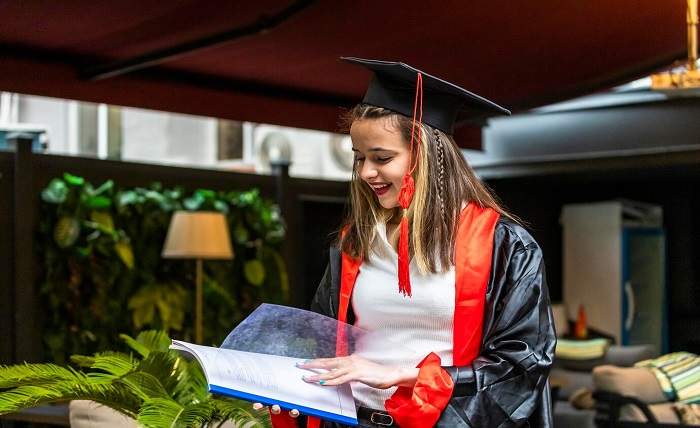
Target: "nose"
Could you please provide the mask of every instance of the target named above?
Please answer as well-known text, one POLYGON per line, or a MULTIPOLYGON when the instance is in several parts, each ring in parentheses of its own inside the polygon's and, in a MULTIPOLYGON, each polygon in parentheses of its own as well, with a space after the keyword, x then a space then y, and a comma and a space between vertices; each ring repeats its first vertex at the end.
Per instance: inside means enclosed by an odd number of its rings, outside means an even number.
POLYGON ((376 177, 378 172, 376 166, 371 162, 366 160, 361 163, 358 173, 363 180, 368 181, 376 177))

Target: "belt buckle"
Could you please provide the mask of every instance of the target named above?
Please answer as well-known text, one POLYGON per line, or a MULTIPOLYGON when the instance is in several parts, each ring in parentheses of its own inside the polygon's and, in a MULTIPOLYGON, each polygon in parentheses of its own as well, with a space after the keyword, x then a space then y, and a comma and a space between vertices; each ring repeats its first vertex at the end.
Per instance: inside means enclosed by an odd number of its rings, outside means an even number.
POLYGON ((392 426, 394 422, 393 418, 391 415, 379 412, 372 412, 370 416, 370 422, 377 425, 384 426, 392 426))

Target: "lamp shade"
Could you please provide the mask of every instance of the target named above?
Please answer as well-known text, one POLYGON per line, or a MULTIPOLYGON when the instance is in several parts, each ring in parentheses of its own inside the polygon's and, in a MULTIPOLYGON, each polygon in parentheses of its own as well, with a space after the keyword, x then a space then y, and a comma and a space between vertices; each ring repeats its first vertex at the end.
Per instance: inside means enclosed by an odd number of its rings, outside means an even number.
POLYGON ((221 212, 196 212, 178 211, 172 216, 162 253, 165 258, 217 259, 233 259, 233 254, 229 232, 225 217, 221 212))

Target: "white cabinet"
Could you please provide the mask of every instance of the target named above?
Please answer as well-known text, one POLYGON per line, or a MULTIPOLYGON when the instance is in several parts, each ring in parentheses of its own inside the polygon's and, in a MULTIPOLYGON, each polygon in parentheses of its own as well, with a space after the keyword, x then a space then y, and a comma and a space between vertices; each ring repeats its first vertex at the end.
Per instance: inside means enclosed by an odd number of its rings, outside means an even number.
POLYGON ((607 201, 595 203, 565 205, 562 210, 561 222, 563 227, 563 299, 570 318, 575 318, 580 304, 584 306, 589 326, 613 336, 618 344, 626 345, 641 344, 653 344, 660 353, 667 349, 667 324, 665 282, 665 235, 662 226, 662 212, 660 207, 631 201, 607 201))

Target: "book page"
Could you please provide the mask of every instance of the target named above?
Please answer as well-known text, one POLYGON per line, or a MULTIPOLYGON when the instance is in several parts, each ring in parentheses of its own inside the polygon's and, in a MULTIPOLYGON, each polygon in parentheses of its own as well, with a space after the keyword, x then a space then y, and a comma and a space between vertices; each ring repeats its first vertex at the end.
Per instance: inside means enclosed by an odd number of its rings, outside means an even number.
MULTIPOLYGON (((313 374, 312 372, 296 367, 296 363, 304 361, 302 359, 201 346, 173 340, 172 349, 188 352, 194 355, 203 367, 212 391, 245 399, 268 398, 285 408, 295 407, 303 413, 325 417, 324 412, 352 419, 343 422, 352 424, 356 417, 356 409, 349 384, 338 386, 323 386, 302 381, 302 376, 313 374), (242 392, 256 397, 249 397, 234 392, 242 392)), ((273 404, 268 401, 260 400, 265 404, 273 404)))

